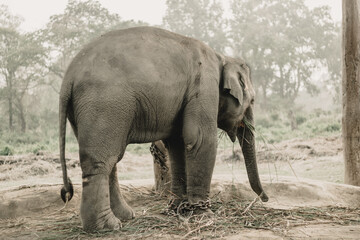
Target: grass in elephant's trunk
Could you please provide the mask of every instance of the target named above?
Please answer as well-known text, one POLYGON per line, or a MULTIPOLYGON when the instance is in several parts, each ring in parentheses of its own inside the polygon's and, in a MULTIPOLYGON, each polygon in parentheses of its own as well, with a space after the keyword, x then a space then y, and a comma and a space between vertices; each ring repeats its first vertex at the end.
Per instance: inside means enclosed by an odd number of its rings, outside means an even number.
MULTIPOLYGON (((218 238, 239 232, 239 229, 249 228, 256 229, 263 229, 283 233, 293 227, 311 224, 317 224, 334 223, 342 225, 359 224, 360 222, 359 216, 360 212, 360 208, 352 209, 336 207, 308 208, 300 208, 288 210, 269 208, 265 207, 258 201, 258 197, 251 202, 241 200, 235 197, 230 200, 223 199, 219 194, 212 197, 213 204, 212 209, 216 215, 212 218, 203 218, 196 216, 185 217, 168 216, 160 214, 168 199, 164 197, 160 197, 158 193, 131 187, 129 189, 132 193, 137 195, 136 202, 141 205, 141 209, 137 208, 137 215, 135 219, 128 221, 124 221, 122 229, 118 231, 101 231, 90 234, 83 231, 81 227, 80 218, 77 212, 72 209, 66 209, 52 213, 51 215, 40 219, 31 226, 27 225, 32 229, 36 229, 36 237, 43 239, 53 239, 64 238, 68 239, 117 238, 137 239, 156 238, 162 238, 166 237, 186 239, 192 237, 199 236, 207 238, 218 238)), ((22 224, 18 218, 17 222, 11 224, 22 224)), ((6 226, 11 227, 10 223, 6 226)))
MULTIPOLYGON (((242 121, 239 124, 239 126, 248 128, 254 135, 257 134, 258 134, 255 130, 255 128, 253 124, 248 120, 244 117, 242 121)), ((219 134, 219 139, 223 139, 222 138, 227 136, 227 135, 226 131, 222 130, 221 131, 219 134)), ((260 136, 263 140, 263 137, 260 133, 260 136)), ((264 138, 264 142, 266 142, 265 140, 264 138)))

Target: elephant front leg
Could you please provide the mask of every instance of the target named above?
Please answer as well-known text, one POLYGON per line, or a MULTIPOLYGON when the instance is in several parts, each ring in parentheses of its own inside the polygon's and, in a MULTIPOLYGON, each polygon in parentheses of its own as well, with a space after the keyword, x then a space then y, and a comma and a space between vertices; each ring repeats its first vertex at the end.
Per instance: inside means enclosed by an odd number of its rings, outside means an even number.
POLYGON ((110 175, 109 185, 110 195, 110 205, 112 210, 116 217, 122 220, 127 220, 132 219, 135 217, 135 213, 132 209, 127 203, 121 193, 117 175, 117 168, 115 165, 110 175))
POLYGON ((115 230, 121 228, 121 221, 115 216, 110 207, 109 175, 110 173, 109 169, 112 169, 107 165, 112 161, 104 162, 96 161, 93 156, 83 151, 80 154, 80 159, 83 172, 83 185, 82 198, 80 212, 82 221, 83 229, 88 232, 104 229, 110 229, 115 230))
MULTIPOLYGON (((215 163, 217 142, 217 133, 216 122, 208 121, 206 125, 201 125, 191 119, 184 127, 184 136, 186 159, 187 196, 190 204, 203 204, 203 207, 206 208, 205 202, 209 199, 211 180, 215 163)), ((206 212, 211 213, 211 210, 207 209, 206 212)))

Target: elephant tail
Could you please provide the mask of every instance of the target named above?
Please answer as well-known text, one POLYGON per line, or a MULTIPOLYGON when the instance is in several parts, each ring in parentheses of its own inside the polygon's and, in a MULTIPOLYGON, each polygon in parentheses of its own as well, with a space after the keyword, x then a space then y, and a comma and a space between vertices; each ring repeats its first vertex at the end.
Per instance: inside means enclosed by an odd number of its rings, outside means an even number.
POLYGON ((66 202, 70 201, 73 196, 73 186, 70 180, 67 175, 67 170, 65 158, 65 150, 66 132, 67 114, 67 110, 71 97, 72 87, 72 83, 64 79, 61 89, 60 93, 59 106, 59 139, 60 157, 60 161, 62 169, 63 177, 63 181, 64 185, 61 190, 61 196, 62 200, 66 203, 66 202))

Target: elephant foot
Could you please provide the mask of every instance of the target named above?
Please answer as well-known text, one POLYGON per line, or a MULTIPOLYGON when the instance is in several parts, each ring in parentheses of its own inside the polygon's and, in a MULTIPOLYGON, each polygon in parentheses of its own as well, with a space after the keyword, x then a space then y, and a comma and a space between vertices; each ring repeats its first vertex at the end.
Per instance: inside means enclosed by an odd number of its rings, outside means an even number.
POLYGON ((135 213, 131 207, 129 206, 124 198, 121 193, 120 187, 118 182, 117 169, 115 165, 110 175, 109 187, 110 195, 110 206, 112 211, 116 217, 122 220, 129 220, 134 218, 135 217, 135 213))
POLYGON ((93 231, 106 229, 113 230, 119 230, 122 226, 121 222, 113 213, 110 209, 105 212, 102 213, 96 220, 90 219, 82 219, 82 221, 83 229, 87 232, 93 232, 93 231))
POLYGON ((182 209, 181 204, 177 211, 177 215, 181 217, 190 218, 197 220, 195 221, 200 221, 204 219, 212 218, 215 216, 214 212, 210 209, 189 208, 183 208, 182 209))
POLYGON ((87 174, 88 176, 83 179, 83 185, 82 200, 80 209, 80 213, 82 221, 83 229, 88 232, 105 229, 116 230, 121 229, 121 222, 114 214, 111 209, 110 204, 109 188, 104 186, 109 185, 109 180, 107 174, 97 174, 91 175, 87 174))
POLYGON ((123 220, 129 220, 135 218, 135 213, 131 207, 124 201, 124 202, 113 207, 112 206, 112 210, 115 216, 120 219, 123 220))
POLYGON ((203 196, 195 196, 191 194, 189 194, 190 196, 189 203, 189 207, 191 210, 191 214, 197 218, 203 218, 205 217, 210 218, 214 217, 215 214, 214 213, 210 208, 211 208, 211 202, 207 195, 203 196), (207 199, 208 200, 203 200, 203 199, 207 199))
POLYGON ((202 218, 206 217, 207 218, 211 218, 215 215, 213 211, 209 208, 211 207, 210 201, 199 201, 195 204, 192 204, 187 201, 189 200, 175 198, 170 201, 168 205, 167 209, 164 210, 163 213, 169 215, 178 215, 184 217, 188 217, 195 216, 198 218, 202 218))

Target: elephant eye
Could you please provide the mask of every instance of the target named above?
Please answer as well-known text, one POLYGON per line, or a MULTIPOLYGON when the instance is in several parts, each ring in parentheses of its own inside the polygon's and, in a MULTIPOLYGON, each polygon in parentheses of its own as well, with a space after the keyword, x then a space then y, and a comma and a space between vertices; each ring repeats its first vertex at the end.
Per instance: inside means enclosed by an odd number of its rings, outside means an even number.
POLYGON ((251 99, 250 104, 253 105, 254 103, 254 99, 251 99))

